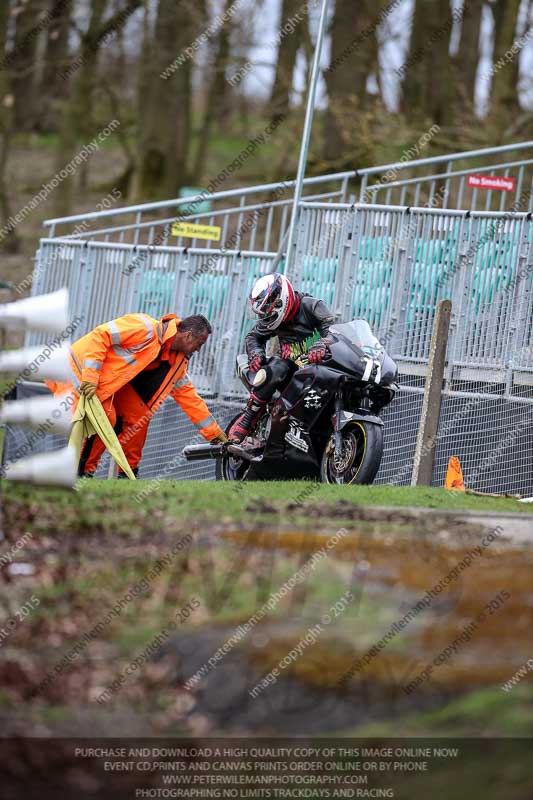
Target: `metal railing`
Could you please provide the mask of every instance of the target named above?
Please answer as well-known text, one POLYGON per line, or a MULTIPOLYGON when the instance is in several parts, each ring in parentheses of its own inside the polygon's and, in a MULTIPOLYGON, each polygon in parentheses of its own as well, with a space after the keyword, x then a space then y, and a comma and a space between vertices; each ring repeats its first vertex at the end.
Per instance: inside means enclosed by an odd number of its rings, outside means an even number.
MULTIPOLYGON (((43 223, 48 230, 47 238, 65 237, 87 241, 101 241, 153 246, 187 246, 211 249, 222 249, 277 251, 289 228, 292 198, 291 194, 295 181, 291 180, 213 193, 206 191, 193 196, 124 207, 48 220, 43 223), (210 238, 206 239, 173 235, 172 225, 183 220, 189 223, 219 228, 219 239, 210 238), (91 227, 96 222, 97 228, 91 227)), ((346 201, 348 197, 348 182, 356 174, 352 171, 305 179, 305 199, 346 201)))
POLYGON ((358 170, 361 180, 358 201, 373 204, 377 203, 433 207, 491 211, 504 211, 508 209, 531 211, 533 207, 533 199, 530 194, 526 206, 516 207, 523 192, 531 188, 533 180, 533 140, 496 147, 461 152, 411 161, 405 161, 358 170), (486 178, 497 177, 506 179, 507 188, 492 189, 477 185, 469 185, 469 176, 481 175, 486 178), (525 157, 525 151, 529 151, 529 158, 525 157))
MULTIPOLYGON (((188 246, 201 248, 282 252, 290 225, 291 195, 296 181, 291 180, 213 193, 208 191, 189 197, 136 205, 48 220, 43 223, 48 229, 47 238, 66 237, 88 241, 104 241, 154 246, 188 246), (173 222, 185 220, 189 223, 219 228, 218 239, 203 239, 172 235, 173 222)), ((481 205, 485 211, 502 211, 509 209, 529 211, 533 209, 533 200, 529 194, 527 204, 520 206, 520 197, 531 188, 533 179, 533 140, 509 145, 396 163, 308 178, 303 183, 303 202, 316 201, 375 203, 383 199, 385 204, 474 209, 481 205), (514 180, 513 191, 486 190, 468 186, 468 176, 487 173, 514 180)))

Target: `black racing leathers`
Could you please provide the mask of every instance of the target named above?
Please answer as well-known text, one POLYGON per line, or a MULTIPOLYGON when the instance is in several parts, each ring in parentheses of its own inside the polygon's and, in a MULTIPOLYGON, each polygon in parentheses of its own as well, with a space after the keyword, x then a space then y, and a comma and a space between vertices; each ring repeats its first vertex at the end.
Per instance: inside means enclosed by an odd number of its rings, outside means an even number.
POLYGON ((324 302, 306 294, 295 292, 299 300, 299 307, 294 317, 289 321, 281 323, 274 331, 265 330, 260 320, 245 337, 245 346, 249 360, 259 354, 266 355, 266 344, 271 337, 278 336, 280 345, 289 345, 291 352, 291 358, 296 358, 300 355, 307 352, 312 344, 318 339, 327 337, 330 327, 334 320, 333 315, 324 302))

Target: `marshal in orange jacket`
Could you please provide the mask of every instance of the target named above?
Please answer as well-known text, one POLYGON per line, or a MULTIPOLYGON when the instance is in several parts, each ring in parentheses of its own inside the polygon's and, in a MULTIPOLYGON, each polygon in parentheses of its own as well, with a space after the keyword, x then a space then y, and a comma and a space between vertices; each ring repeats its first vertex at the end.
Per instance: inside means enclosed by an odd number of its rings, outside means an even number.
MULTIPOLYGON (((97 384, 97 396, 103 403, 133 379, 158 357, 163 345, 173 339, 176 334, 180 320, 175 314, 167 314, 160 321, 144 313, 132 313, 100 325, 72 344, 71 351, 72 383, 77 390, 81 382, 88 381, 97 384)), ((205 439, 210 441, 223 433, 205 403, 196 391, 186 371, 188 359, 179 352, 174 363, 148 404, 152 416, 170 394, 191 420, 205 439)), ((49 382, 50 389, 56 393, 67 391, 73 386, 49 382)))

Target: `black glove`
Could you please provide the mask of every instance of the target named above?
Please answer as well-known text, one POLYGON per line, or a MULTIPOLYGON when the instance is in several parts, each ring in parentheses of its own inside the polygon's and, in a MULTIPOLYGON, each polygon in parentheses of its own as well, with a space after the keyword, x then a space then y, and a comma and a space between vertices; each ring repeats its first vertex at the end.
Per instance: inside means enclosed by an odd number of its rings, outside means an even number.
POLYGON ((328 349, 327 342, 322 339, 319 339, 313 344, 309 350, 308 356, 309 362, 313 364, 317 364, 321 362, 325 357, 327 353, 328 349))

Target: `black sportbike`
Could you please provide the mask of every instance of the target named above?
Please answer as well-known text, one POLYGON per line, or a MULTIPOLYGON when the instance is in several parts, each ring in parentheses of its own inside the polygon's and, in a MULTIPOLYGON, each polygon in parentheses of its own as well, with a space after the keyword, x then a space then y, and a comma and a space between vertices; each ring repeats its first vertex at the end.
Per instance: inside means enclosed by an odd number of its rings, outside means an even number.
MULTIPOLYGON (((305 355, 294 361, 294 371, 274 396, 250 437, 241 445, 227 443, 215 445, 205 444, 188 446, 182 452, 188 460, 216 458, 216 476, 218 480, 261 480, 315 478, 327 483, 350 484, 368 484, 374 480, 380 465, 383 449, 383 422, 379 415, 382 409, 391 402, 398 388, 396 382, 397 366, 387 354, 364 319, 331 326, 329 352, 319 365, 310 365, 305 355)), ((255 375, 248 371, 247 357, 242 355, 237 357, 237 372, 249 392, 255 375)), ((275 373, 277 358, 270 358, 265 367, 275 373)))

